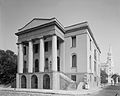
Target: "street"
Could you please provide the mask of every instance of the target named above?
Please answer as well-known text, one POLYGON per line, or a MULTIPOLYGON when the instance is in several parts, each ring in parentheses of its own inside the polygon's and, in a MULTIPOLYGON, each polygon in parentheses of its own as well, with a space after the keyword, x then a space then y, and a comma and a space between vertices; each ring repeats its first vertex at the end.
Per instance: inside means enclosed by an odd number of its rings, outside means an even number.
POLYGON ((89 96, 120 96, 120 84, 118 85, 109 85, 104 88, 98 92, 92 94, 89 96))

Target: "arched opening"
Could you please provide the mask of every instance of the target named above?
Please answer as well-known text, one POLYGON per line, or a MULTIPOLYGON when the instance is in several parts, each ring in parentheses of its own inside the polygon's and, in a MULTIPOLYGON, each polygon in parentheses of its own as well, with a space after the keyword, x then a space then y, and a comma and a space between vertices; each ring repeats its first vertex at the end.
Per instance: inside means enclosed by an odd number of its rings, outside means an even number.
POLYGON ((37 58, 35 61, 35 72, 39 72, 39 62, 37 58))
POLYGON ((50 79, 49 75, 45 74, 43 77, 43 89, 50 89, 50 79))
POLYGON ((57 57, 57 71, 60 71, 60 59, 61 58, 57 57))
POLYGON ((31 78, 31 88, 36 88, 34 89, 38 88, 38 79, 36 75, 33 75, 31 78))
POLYGON ((26 88, 27 86, 27 81, 25 76, 23 75, 21 78, 21 88, 26 88))

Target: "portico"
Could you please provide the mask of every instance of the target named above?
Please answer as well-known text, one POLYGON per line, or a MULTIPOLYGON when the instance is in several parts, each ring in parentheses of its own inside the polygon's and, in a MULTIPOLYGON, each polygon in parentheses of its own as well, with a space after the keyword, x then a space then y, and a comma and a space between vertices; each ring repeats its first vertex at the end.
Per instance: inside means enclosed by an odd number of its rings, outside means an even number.
POLYGON ((64 35, 61 29, 54 24, 52 26, 46 25, 45 28, 41 27, 33 31, 31 31, 32 29, 28 31, 29 30, 19 30, 21 31, 15 34, 19 36, 18 39, 18 64, 17 83, 17 88, 24 88, 24 87, 28 88, 32 88, 34 84, 32 83, 36 82, 38 86, 37 87, 37 88, 42 89, 46 88, 55 89, 59 89, 58 78, 60 77, 55 73, 62 70, 61 66, 62 62, 62 59, 64 54, 60 54, 62 53, 62 47, 58 47, 61 46, 63 46, 64 39, 64 35), (49 82, 50 83, 49 87, 45 84, 49 82), (27 83, 22 83, 25 82, 27 83), (59 57, 59 61, 58 59, 59 57), (54 80, 54 84, 53 82, 54 80), (46 80, 48 81, 45 81, 46 80), (27 85, 24 85, 25 84, 27 85), (41 85, 42 84, 44 85, 41 85))
MULTIPOLYGON (((57 35, 53 35, 51 36, 52 40, 52 53, 51 51, 52 55, 51 53, 52 58, 51 61, 52 59, 51 65, 52 63, 52 71, 57 71, 57 52, 58 54, 57 50, 58 52, 57 47, 57 37, 58 39, 57 35)), ((44 72, 45 62, 45 56, 44 41, 44 37, 43 37, 39 39, 39 72, 44 72)), ((33 47, 33 41, 31 40, 29 41, 28 42, 28 73, 33 73, 33 60, 34 56, 33 47)), ((18 73, 23 73, 23 65, 24 63, 23 60, 24 62, 23 58, 24 56, 23 51, 24 53, 23 48, 23 43, 19 43, 18 46, 18 54, 19 52, 18 56, 19 60, 18 63, 19 67, 18 65, 18 73)))

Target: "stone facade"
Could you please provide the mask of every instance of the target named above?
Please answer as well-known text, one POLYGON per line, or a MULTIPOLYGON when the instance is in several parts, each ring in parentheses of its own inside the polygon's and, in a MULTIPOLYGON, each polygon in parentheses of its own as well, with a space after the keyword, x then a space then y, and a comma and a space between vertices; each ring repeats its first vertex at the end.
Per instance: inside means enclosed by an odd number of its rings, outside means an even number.
POLYGON ((78 88, 79 84, 83 83, 82 87, 86 84, 90 87, 88 88, 100 86, 99 85, 100 81, 100 70, 99 72, 100 66, 100 50, 91 31, 87 22, 85 22, 66 27, 63 27, 61 23, 55 18, 47 19, 43 19, 35 18, 30 22, 20 29, 18 31, 16 34, 18 37, 18 72, 16 76, 17 78, 17 88, 27 88, 48 89, 69 90, 71 89, 74 90, 78 88))

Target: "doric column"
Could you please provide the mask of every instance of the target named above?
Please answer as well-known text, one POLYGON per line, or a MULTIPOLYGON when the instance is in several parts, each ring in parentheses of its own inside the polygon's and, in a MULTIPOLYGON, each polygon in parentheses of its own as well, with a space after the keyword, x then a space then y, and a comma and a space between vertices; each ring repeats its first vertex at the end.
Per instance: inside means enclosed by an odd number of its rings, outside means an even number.
POLYGON ((65 69, 65 42, 63 40, 60 44, 60 71, 63 71, 64 73, 65 69))
POLYGON ((20 43, 18 46, 18 73, 23 73, 23 45, 20 43))
POLYGON ((44 51, 44 39, 42 38, 40 38, 40 48, 39 46, 40 50, 39 53, 40 51, 39 56, 39 61, 40 59, 39 64, 39 70, 40 72, 44 72, 44 66, 45 62, 44 51))
POLYGON ((33 44, 31 39, 29 42, 29 51, 28 55, 29 53, 28 58, 28 72, 31 73, 33 72, 33 44))
POLYGON ((20 88, 20 80, 18 72, 16 75, 16 88, 20 88))
POLYGON ((52 71, 57 71, 57 37, 58 36, 54 35, 52 37, 52 71))

